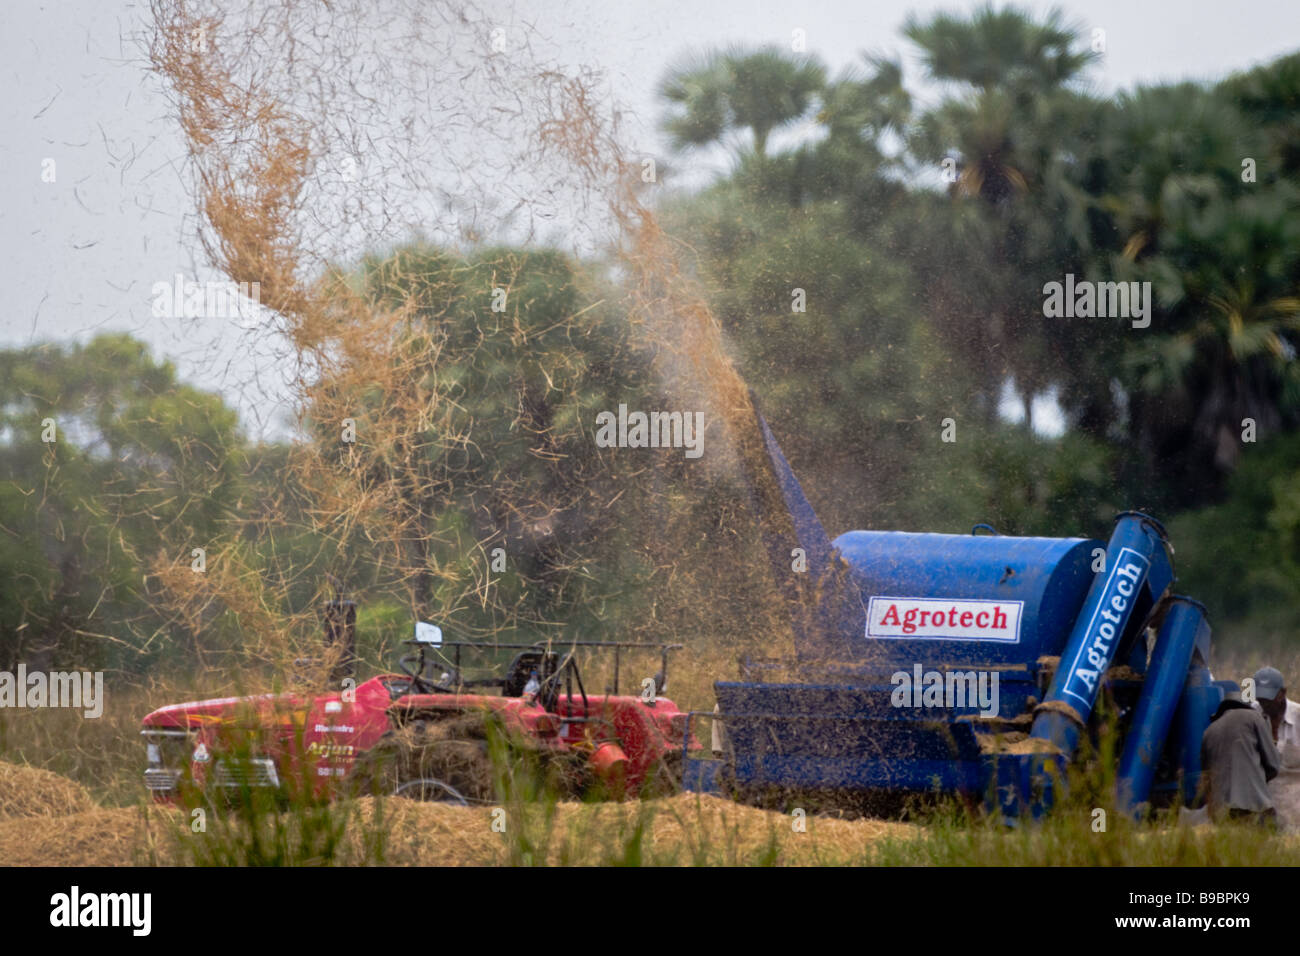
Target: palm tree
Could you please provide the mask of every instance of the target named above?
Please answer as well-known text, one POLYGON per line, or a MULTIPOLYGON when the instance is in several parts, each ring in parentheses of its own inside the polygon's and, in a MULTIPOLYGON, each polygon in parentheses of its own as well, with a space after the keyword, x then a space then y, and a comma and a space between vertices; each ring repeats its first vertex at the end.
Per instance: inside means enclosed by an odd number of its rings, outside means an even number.
POLYGON ((1058 11, 1050 11, 1042 21, 1035 21, 1030 14, 1010 6, 999 11, 988 5, 977 8, 968 21, 943 13, 924 23, 912 15, 906 22, 902 33, 922 48, 924 63, 931 78, 971 85, 982 91, 1012 88, 1042 91, 1062 87, 1076 77, 1097 56, 1091 50, 1076 50, 1077 28, 1064 24, 1058 11))
POLYGON ((1295 358, 1300 339, 1300 190, 1276 173, 1280 163, 1269 133, 1240 108, 1242 83, 1239 77, 1213 89, 1191 83, 1139 89, 1119 97, 1102 138, 1094 207, 1098 243, 1085 271, 1121 280, 1149 281, 1156 302, 1150 328, 1127 334, 1116 378, 1124 393, 1126 441, 1134 448, 1138 480, 1181 490, 1182 498, 1168 505, 1189 506, 1214 494, 1220 478, 1235 468, 1241 447, 1243 419, 1253 419, 1260 439, 1300 420, 1300 365, 1295 358), (1260 182, 1242 182, 1241 157, 1248 152, 1259 160, 1260 182))
POLYGON ((901 63, 880 57, 864 55, 863 60, 871 72, 865 75, 852 68, 826 87, 822 96, 823 104, 817 118, 832 138, 853 138, 872 143, 884 132, 902 133, 910 119, 911 99, 903 85, 901 63))
MULTIPOLYGON (((1168 301, 1164 327, 1128 356, 1134 387, 1151 398, 1149 420, 1140 423, 1153 436, 1191 442, 1195 460, 1225 473, 1234 469, 1239 457, 1243 419, 1253 419, 1261 437, 1295 421, 1300 410, 1300 368, 1296 346, 1300 341, 1300 299, 1292 278, 1300 272, 1300 227, 1297 223, 1300 191, 1281 183, 1271 195, 1230 197, 1202 182, 1203 191, 1188 202, 1166 202, 1167 215, 1153 244, 1160 250, 1139 260, 1136 274, 1152 276, 1168 301), (1213 248, 1212 257, 1199 253, 1213 248)), ((1167 198, 1181 188, 1173 176, 1161 188, 1167 198)))
MULTIPOLYGON (((928 290, 937 325, 953 347, 972 354, 988 384, 988 395, 996 396, 1012 378, 1025 406, 1037 395, 1051 391, 1064 401, 1095 405, 1091 360, 1096 328, 1047 326, 1040 319, 1042 283, 1075 268, 1089 242, 1088 198, 1081 184, 1093 158, 1090 134, 1098 122, 1097 103, 1076 87, 1083 71, 1097 57, 1056 11, 1040 18, 1020 9, 982 6, 966 17, 940 14, 925 20, 909 17, 902 32, 918 46, 927 75, 943 84, 948 95, 907 130, 908 151, 929 168, 957 169, 957 177, 946 177, 954 204, 941 219, 938 239, 963 266, 938 270, 928 290), (970 350, 972 338, 986 347, 970 350), (982 277, 974 286, 968 280, 973 273, 982 277)), ((990 422, 998 417, 995 398, 983 404, 990 422)), ((1066 414, 1078 420, 1085 416, 1067 405, 1066 414)))
POLYGON ((943 13, 924 23, 913 16, 905 23, 904 34, 921 48, 923 63, 931 79, 975 88, 973 98, 953 97, 921 120, 912 147, 934 160, 956 153, 964 160, 956 191, 998 205, 1027 190, 1046 175, 1053 154, 1061 153, 1061 114, 1072 112, 1074 96, 1069 87, 1098 55, 1087 49, 1076 49, 1076 30, 1062 23, 1059 12, 1052 11, 1041 22, 1014 8, 999 10, 986 6, 977 9, 968 21, 943 13))
POLYGON ((1300 53, 1287 56, 1224 81, 1223 91, 1263 135, 1271 151, 1277 158, 1277 169, 1280 174, 1293 176, 1300 172, 1300 53))
POLYGON ((673 107, 662 123, 677 150, 719 142, 732 131, 749 130, 755 155, 765 157, 770 133, 805 116, 826 82, 824 69, 814 58, 793 56, 773 46, 753 50, 733 48, 679 61, 660 84, 658 93, 673 107))

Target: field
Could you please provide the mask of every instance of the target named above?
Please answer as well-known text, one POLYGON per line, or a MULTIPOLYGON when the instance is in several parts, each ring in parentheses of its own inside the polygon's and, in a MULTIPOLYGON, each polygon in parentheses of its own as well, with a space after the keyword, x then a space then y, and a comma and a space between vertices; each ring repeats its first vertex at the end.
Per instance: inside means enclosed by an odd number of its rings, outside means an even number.
MULTIPOLYGON (((149 805, 143 800, 138 719, 153 703, 184 698, 187 688, 154 686, 112 693, 102 719, 90 721, 64 711, 8 712, 0 722, 0 860, 6 865, 358 865, 485 866, 510 865, 770 865, 806 866, 1023 865, 1300 865, 1300 836, 1274 834, 1243 826, 1188 826, 1167 815, 1139 826, 1108 810, 1106 773, 1079 781, 1074 793, 1046 822, 1009 828, 954 801, 940 801, 893 819, 786 813, 746 806, 715 797, 685 794, 654 800, 583 804, 523 791, 503 794, 499 808, 464 808, 394 799, 365 799, 276 811, 259 807, 240 817, 208 816, 200 833, 181 811, 149 805), (1104 831, 1096 829, 1096 808, 1107 809, 1104 831)), ((1224 675, 1245 676, 1255 664, 1253 658, 1223 661, 1216 670, 1224 675)), ((696 708, 707 688, 684 678, 678 691, 696 708)), ((1298 661, 1277 660, 1291 674, 1298 661)))
POLYGON ((71 804, 62 792, 44 807, 35 807, 37 793, 48 793, 54 781, 37 771, 6 766, 0 772, 5 788, 0 806, 0 862, 18 866, 243 865, 407 865, 430 866, 573 865, 869 866, 1070 865, 1294 866, 1300 863, 1300 838, 1277 836, 1241 826, 1114 825, 1108 833, 1093 832, 1083 814, 1062 814, 1041 825, 1005 829, 992 821, 938 815, 920 822, 809 816, 798 831, 793 816, 693 794, 619 804, 542 803, 489 808, 464 808, 396 800, 364 800, 255 818, 261 839, 252 838, 248 824, 212 821, 206 833, 196 834, 181 812, 157 807, 97 807, 84 795, 71 804))

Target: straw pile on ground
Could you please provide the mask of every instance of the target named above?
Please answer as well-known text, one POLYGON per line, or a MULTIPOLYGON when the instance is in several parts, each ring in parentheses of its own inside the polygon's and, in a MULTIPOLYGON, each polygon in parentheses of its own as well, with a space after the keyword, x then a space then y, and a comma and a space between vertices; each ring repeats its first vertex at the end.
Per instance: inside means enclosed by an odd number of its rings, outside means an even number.
POLYGON ((146 844, 142 813, 136 808, 89 809, 69 816, 0 819, 0 866, 125 866, 149 862, 144 855, 146 844))
MULTIPOLYGON (((426 866, 489 866, 515 863, 582 864, 638 863, 656 865, 742 865, 758 863, 793 865, 864 862, 873 844, 887 837, 908 837, 919 830, 914 825, 877 820, 843 820, 809 816, 799 832, 791 815, 758 809, 707 796, 684 794, 658 800, 597 804, 528 804, 511 808, 470 808, 397 799, 363 799, 338 811, 352 813, 346 838, 358 847, 373 836, 376 812, 381 814, 387 836, 384 863, 426 866)), ((78 786, 51 773, 4 767, 7 778, 40 785, 47 794, 62 793, 69 813, 0 818, 0 864, 19 866, 122 865, 186 863, 185 841, 204 837, 191 834, 185 817, 164 807, 94 808, 78 786)), ((23 806, 35 806, 34 799, 26 796, 23 806)))
POLYGON ((53 772, 0 761, 0 820, 37 817, 61 816, 91 810, 94 805, 88 793, 76 782, 53 772))
POLYGON ((763 810, 705 795, 681 794, 664 799, 601 804, 559 803, 548 818, 544 806, 534 805, 505 813, 505 833, 492 832, 492 809, 467 809, 438 804, 388 801, 384 811, 393 815, 389 846, 393 861, 421 865, 498 865, 514 861, 567 865, 635 863, 655 865, 748 865, 758 863, 785 865, 848 864, 865 861, 872 845, 885 838, 907 838, 920 831, 916 825, 875 819, 842 820, 808 815, 798 832, 793 815, 763 810), (534 849, 527 860, 520 859, 523 844, 534 849))

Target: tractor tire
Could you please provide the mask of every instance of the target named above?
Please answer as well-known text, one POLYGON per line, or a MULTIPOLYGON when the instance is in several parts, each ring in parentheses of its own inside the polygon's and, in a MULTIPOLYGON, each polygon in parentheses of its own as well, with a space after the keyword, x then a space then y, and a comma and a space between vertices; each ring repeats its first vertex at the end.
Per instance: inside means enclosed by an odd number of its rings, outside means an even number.
POLYGON ((361 793, 427 800, 464 805, 491 803, 494 799, 493 770, 488 750, 485 718, 479 714, 461 714, 435 721, 422 719, 386 733, 376 745, 359 759, 353 773, 354 786, 361 793))

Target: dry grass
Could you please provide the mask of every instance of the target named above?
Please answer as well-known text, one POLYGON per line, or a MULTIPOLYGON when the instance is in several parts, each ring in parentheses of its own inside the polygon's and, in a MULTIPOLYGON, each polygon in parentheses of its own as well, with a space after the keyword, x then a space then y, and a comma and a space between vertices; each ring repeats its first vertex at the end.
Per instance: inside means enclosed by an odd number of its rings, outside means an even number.
POLYGON ((178 680, 157 677, 138 685, 112 684, 106 690, 103 715, 97 719, 85 719, 79 711, 61 708, 0 710, 0 766, 17 765, 48 770, 85 788, 97 804, 105 806, 133 806, 141 797, 145 752, 140 735, 140 721, 147 713, 166 703, 246 693, 245 687, 227 674, 203 671, 178 680))
POLYGON ((1212 670, 1216 679, 1231 679, 1239 681, 1252 676, 1260 667, 1271 666, 1278 668, 1286 679, 1290 688, 1288 696, 1292 699, 1300 699, 1300 652, 1295 647, 1271 643, 1257 646, 1247 646, 1237 643, 1224 647, 1216 646, 1212 659, 1212 670))
MULTIPOLYGON (((619 803, 540 802, 512 805, 499 817, 492 808, 468 808, 395 799, 365 798, 324 811, 344 827, 336 862, 362 861, 421 866, 497 866, 520 861, 520 844, 527 845, 527 863, 595 866, 608 863, 735 865, 758 863, 785 865, 841 864, 865 860, 879 840, 908 840, 918 832, 916 825, 869 819, 806 818, 804 832, 796 832, 791 815, 749 807, 711 796, 683 794, 665 799, 619 803), (383 853, 375 854, 374 839, 383 833, 383 853)), ((241 825, 211 826, 208 833, 191 833, 188 816, 162 806, 96 807, 83 787, 48 771, 0 762, 0 863, 18 866, 126 866, 148 863, 175 865, 210 858, 195 841, 236 839, 241 825)), ((290 809, 275 824, 300 814, 290 809)))
POLYGON ((1300 864, 1300 838, 1238 825, 1185 827, 1163 816, 1157 823, 1135 824, 1112 811, 1105 831, 1094 830, 1094 814, 1082 792, 1036 824, 1007 828, 993 818, 972 816, 953 802, 922 818, 920 823, 810 815, 797 826, 796 816, 697 794, 619 803, 558 802, 520 792, 496 807, 467 808, 395 799, 372 798, 254 813, 248 817, 209 814, 205 832, 192 832, 190 815, 162 806, 96 807, 82 787, 47 771, 0 763, 0 862, 6 865, 39 866, 104 865, 361 865, 464 866, 555 865, 892 866, 896 865, 1255 866, 1300 864))
POLYGON ((0 762, 0 818, 7 822, 18 818, 25 821, 35 817, 57 817, 89 811, 94 805, 88 792, 78 783, 52 772, 36 768, 0 762))
MULTIPOLYGON (((612 863, 738 865, 759 862, 787 865, 845 864, 866 859, 873 845, 885 838, 905 841, 917 832, 915 825, 877 820, 850 821, 809 817, 805 833, 794 832, 788 815, 746 807, 713 797, 686 794, 662 800, 616 804, 558 803, 546 824, 549 834, 538 864, 597 865, 612 863)), ((188 862, 183 841, 205 839, 202 834, 191 834, 176 813, 162 808, 91 809, 38 820, 0 820, 0 860, 11 866, 128 866, 146 862, 151 845, 160 864, 188 862)), ((538 832, 548 811, 542 804, 528 808, 523 819, 505 816, 505 832, 493 831, 493 810, 388 799, 379 810, 386 833, 384 863, 421 866, 500 866, 510 862, 516 827, 538 832)), ((344 858, 360 858, 366 851, 363 845, 376 821, 377 801, 367 798, 339 811, 356 813, 345 839, 344 858)))
POLYGON ((146 819, 138 808, 92 809, 67 816, 19 820, 11 819, 0 821, 0 862, 8 866, 130 866, 144 862, 142 854, 148 841, 146 819))
MULTIPOLYGON (((1281 836, 1242 826, 1198 827, 1112 825, 1109 833, 1092 832, 1088 815, 1064 812, 1039 824, 1009 830, 988 822, 937 820, 925 826, 873 819, 846 820, 810 815, 804 832, 795 832, 791 815, 740 805, 714 797, 686 794, 659 800, 603 804, 531 804, 495 817, 493 808, 474 808, 369 798, 335 807, 349 821, 333 863, 364 861, 417 866, 586 865, 921 865, 1228 866, 1295 865, 1300 862, 1300 836, 1281 836), (382 854, 375 854, 373 839, 380 829, 384 834, 382 854), (504 832, 492 825, 504 819, 504 832)), ((186 865, 206 857, 192 841, 230 838, 191 833, 184 817, 169 809, 87 809, 67 815, 0 819, 0 862, 20 866, 74 866, 186 865)))

